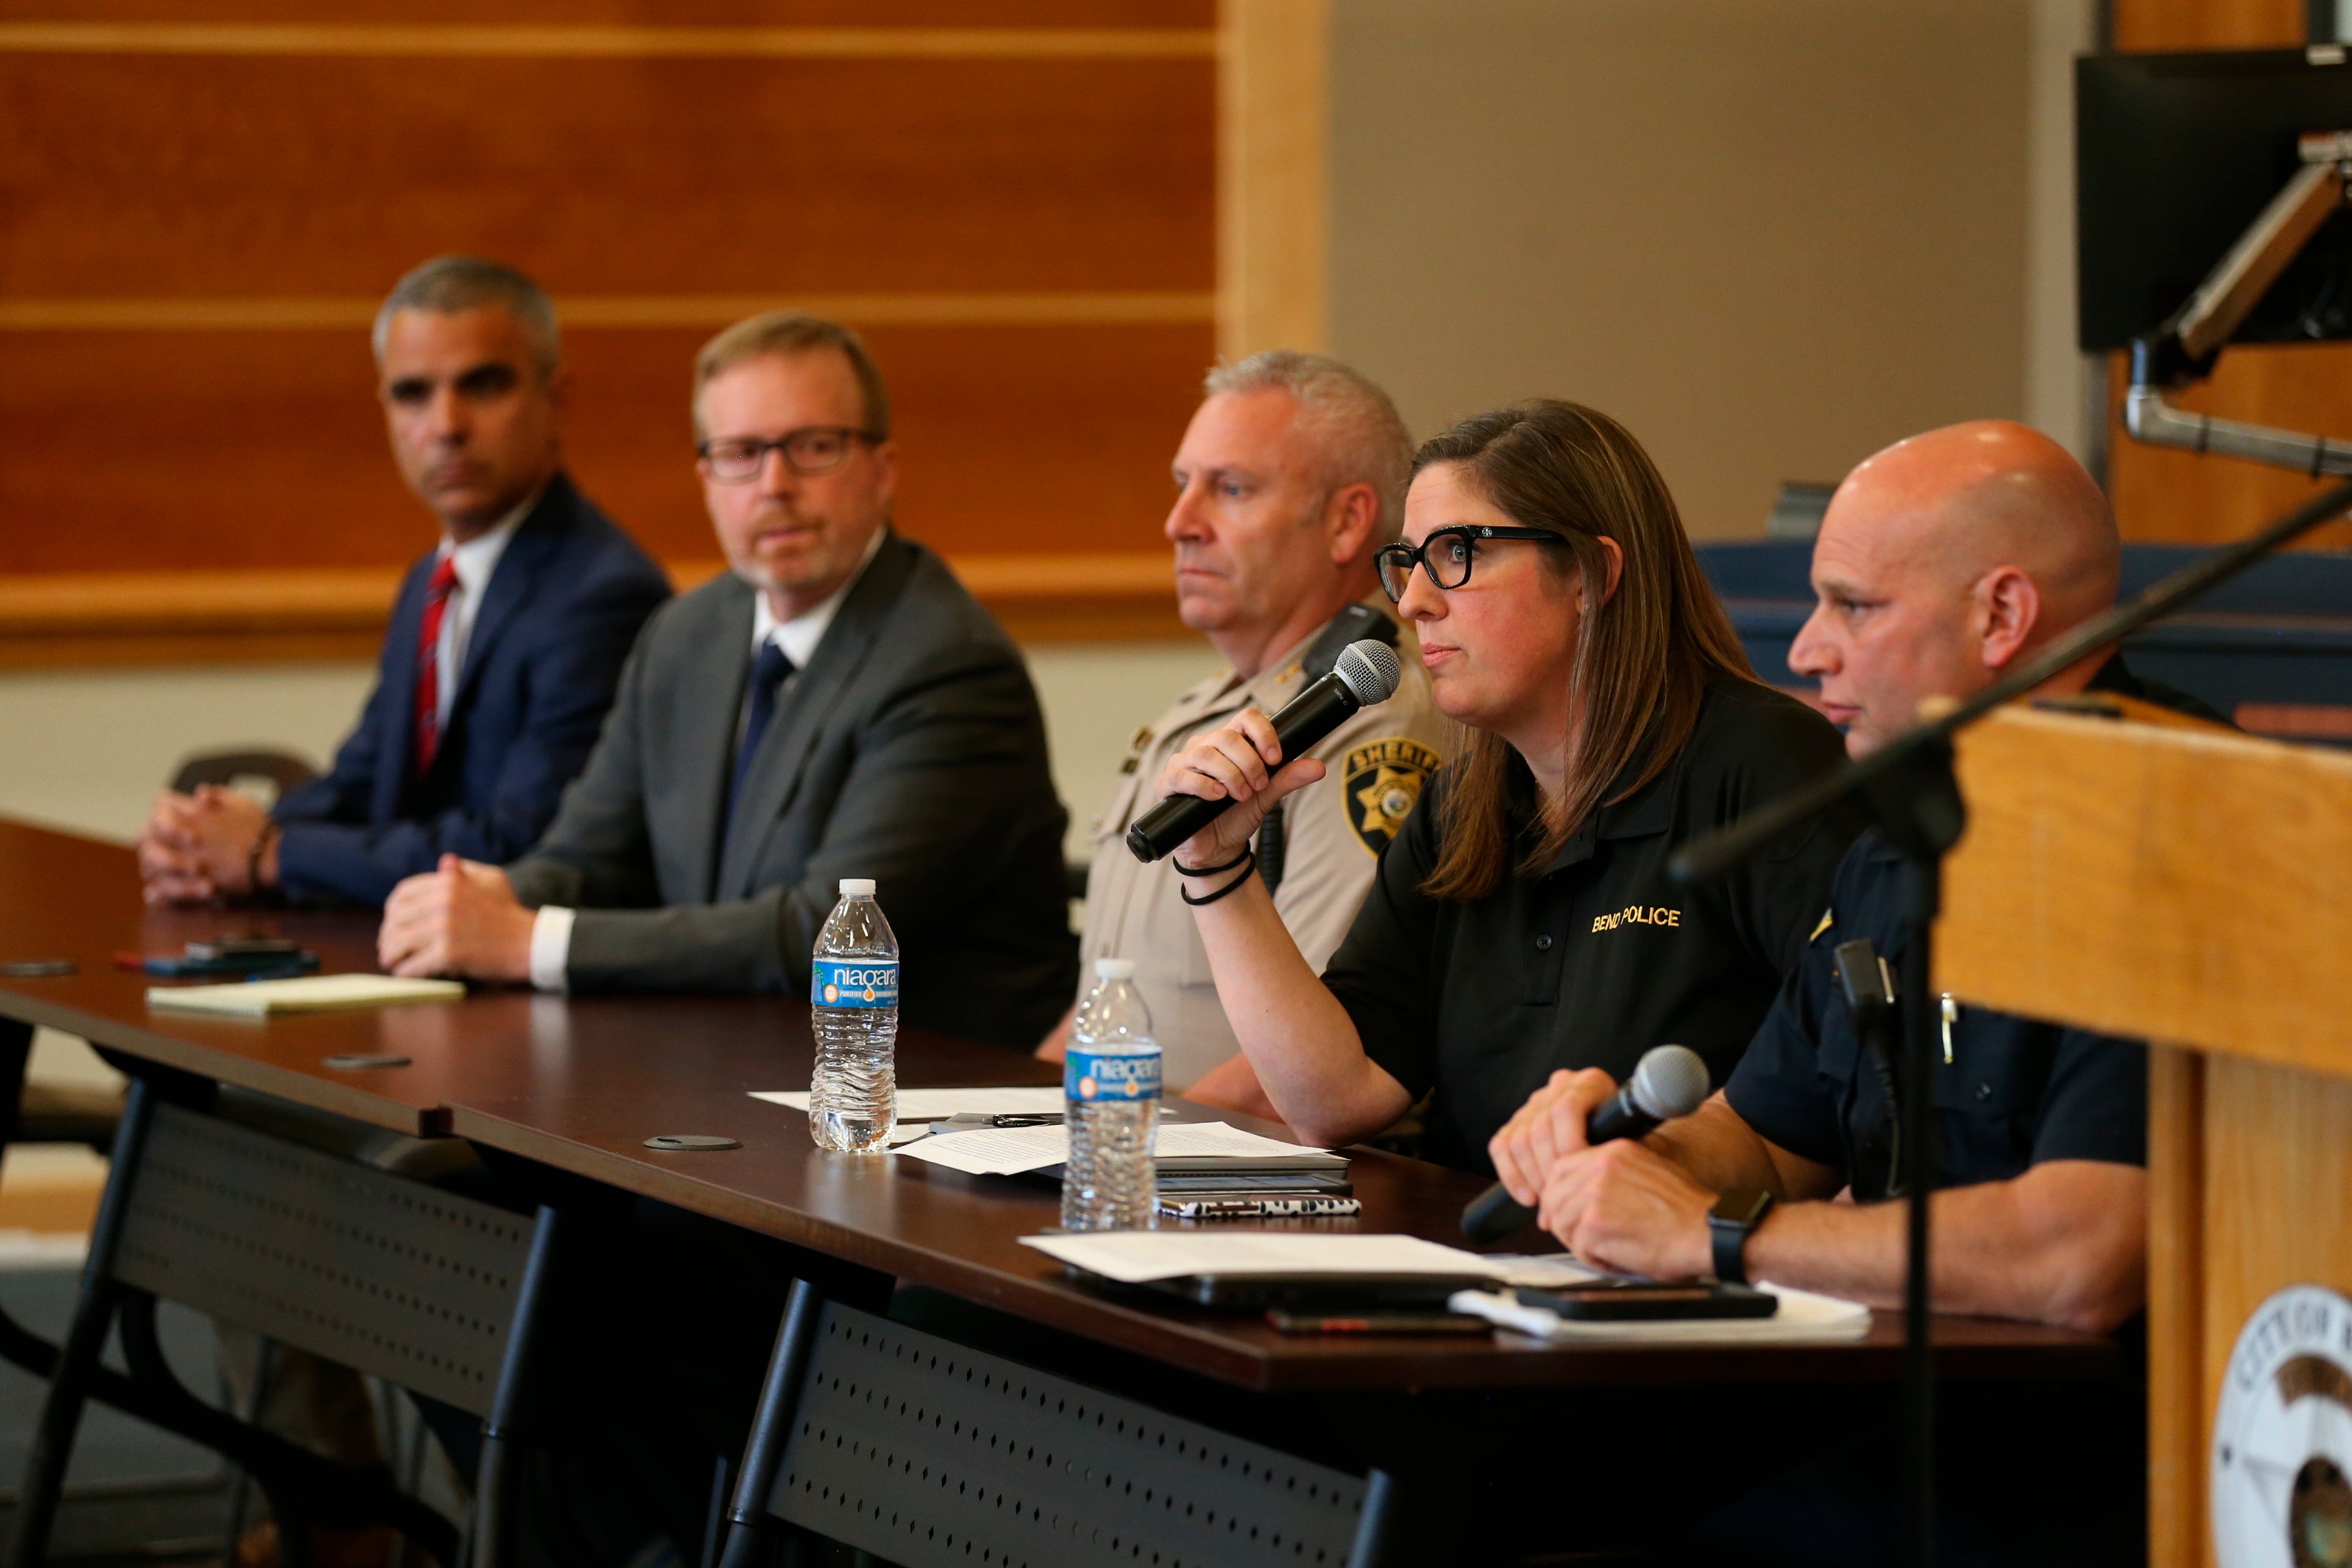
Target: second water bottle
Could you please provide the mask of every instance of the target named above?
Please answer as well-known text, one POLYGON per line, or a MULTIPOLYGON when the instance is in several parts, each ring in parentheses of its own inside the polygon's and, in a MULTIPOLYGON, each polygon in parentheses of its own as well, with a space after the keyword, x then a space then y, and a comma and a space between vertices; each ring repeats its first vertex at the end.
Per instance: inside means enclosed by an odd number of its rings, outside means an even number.
POLYGON ((1105 958, 1096 963, 1097 984, 1076 1009, 1064 1069, 1068 1153, 1062 1187, 1061 1225, 1071 1231, 1150 1228, 1156 1226, 1157 1185, 1152 1145, 1161 1095, 1161 1060, 1147 1008, 1132 982, 1133 962, 1105 958))
POLYGON ((840 898, 814 944, 810 987, 815 1049, 809 1114, 812 1134, 820 1149, 851 1152, 883 1152, 895 1122, 895 1042, 898 1012, 899 953, 895 935, 874 899, 874 880, 845 878, 838 883, 840 898))

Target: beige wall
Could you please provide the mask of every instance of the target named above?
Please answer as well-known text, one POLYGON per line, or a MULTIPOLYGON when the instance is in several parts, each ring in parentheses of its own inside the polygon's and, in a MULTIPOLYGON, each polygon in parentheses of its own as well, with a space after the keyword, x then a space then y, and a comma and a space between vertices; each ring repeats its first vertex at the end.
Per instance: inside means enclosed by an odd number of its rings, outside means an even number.
MULTIPOLYGON (((252 743, 289 749, 322 763, 352 725, 373 677, 367 665, 336 665, 9 673, 0 676, 0 813, 121 840, 134 837, 157 788, 188 752, 252 743)), ((1221 666, 1204 642, 1049 646, 1030 649, 1030 660, 1046 713, 1056 784, 1073 816, 1069 846, 1080 852, 1087 822, 1108 794, 1131 733, 1190 684, 1221 666)))
POLYGON ((1332 312, 1334 349, 1389 385, 1418 433, 1518 396, 1549 394, 1591 403, 1622 418, 1654 452, 1698 535, 1755 533, 1781 479, 1831 479, 1887 440, 1952 419, 2025 412, 2030 5, 2021 0, 1349 0, 1334 8, 1332 312))
MULTIPOLYGON (((2091 0, 1343 0, 1333 7, 1331 307, 1336 348, 1389 384, 1418 432, 1507 399, 1540 392, 1585 399, 1624 418, 1659 458, 1699 534, 1754 534, 1780 479, 1832 478, 1885 440, 1947 420, 1983 414, 2025 415, 2070 443, 2082 438, 2081 364, 2074 352, 2068 58, 2089 40, 2091 0)), ((161 779, 187 751, 255 740, 324 757, 350 723, 367 686, 364 666, 0 674, 0 810, 127 838, 161 779)), ((1216 662, 1200 644, 1048 645, 1031 650, 1076 847, 1134 729, 1216 662)))

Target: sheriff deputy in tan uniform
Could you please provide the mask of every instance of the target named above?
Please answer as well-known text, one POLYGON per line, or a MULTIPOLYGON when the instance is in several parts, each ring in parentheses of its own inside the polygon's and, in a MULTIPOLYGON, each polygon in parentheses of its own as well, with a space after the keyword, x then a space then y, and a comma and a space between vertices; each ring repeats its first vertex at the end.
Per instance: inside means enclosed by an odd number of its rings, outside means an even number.
MULTIPOLYGON (((1180 613, 1232 666, 1186 692, 1171 710, 1138 731, 1110 800, 1096 822, 1082 958, 1131 958, 1163 1052, 1167 1084, 1215 1105, 1271 1115, 1226 1021, 1171 858, 1142 866, 1122 843, 1132 819, 1157 802, 1153 785, 1172 753, 1247 705, 1275 713, 1329 667, 1346 644, 1368 637, 1398 643, 1404 678, 1390 701, 1360 710, 1310 752, 1330 765, 1327 778, 1293 795, 1258 840, 1259 867, 1303 955, 1318 968, 1340 942, 1370 885, 1378 855, 1402 825, 1449 747, 1452 727, 1436 710, 1410 631, 1401 631, 1375 582, 1373 551, 1397 536, 1411 439, 1388 396, 1362 375, 1325 356, 1274 350, 1213 371, 1172 466, 1179 494, 1164 528, 1173 544, 1180 613)), ((1068 1044, 1067 1016, 1037 1054, 1057 1060, 1068 1044)))

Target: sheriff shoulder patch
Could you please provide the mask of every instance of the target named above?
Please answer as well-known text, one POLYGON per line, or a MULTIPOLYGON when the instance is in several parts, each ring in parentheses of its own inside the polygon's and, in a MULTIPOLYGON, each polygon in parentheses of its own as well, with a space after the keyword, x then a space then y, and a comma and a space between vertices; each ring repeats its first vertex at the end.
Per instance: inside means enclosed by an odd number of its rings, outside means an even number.
POLYGON ((1359 839, 1370 853, 1378 854, 1399 833, 1428 779, 1442 763, 1435 751, 1406 737, 1392 737, 1358 746, 1347 753, 1342 771, 1342 805, 1359 839))

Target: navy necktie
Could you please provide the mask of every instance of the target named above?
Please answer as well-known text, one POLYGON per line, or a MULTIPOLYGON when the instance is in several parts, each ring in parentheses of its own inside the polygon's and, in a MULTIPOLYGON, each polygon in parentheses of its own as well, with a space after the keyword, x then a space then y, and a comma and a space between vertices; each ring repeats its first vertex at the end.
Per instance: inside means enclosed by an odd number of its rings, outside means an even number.
POLYGON ((773 640, 762 643, 754 660, 751 678, 749 711, 734 763, 720 837, 722 845, 762 739, 773 719, 779 688, 796 669, 792 660, 773 640))

